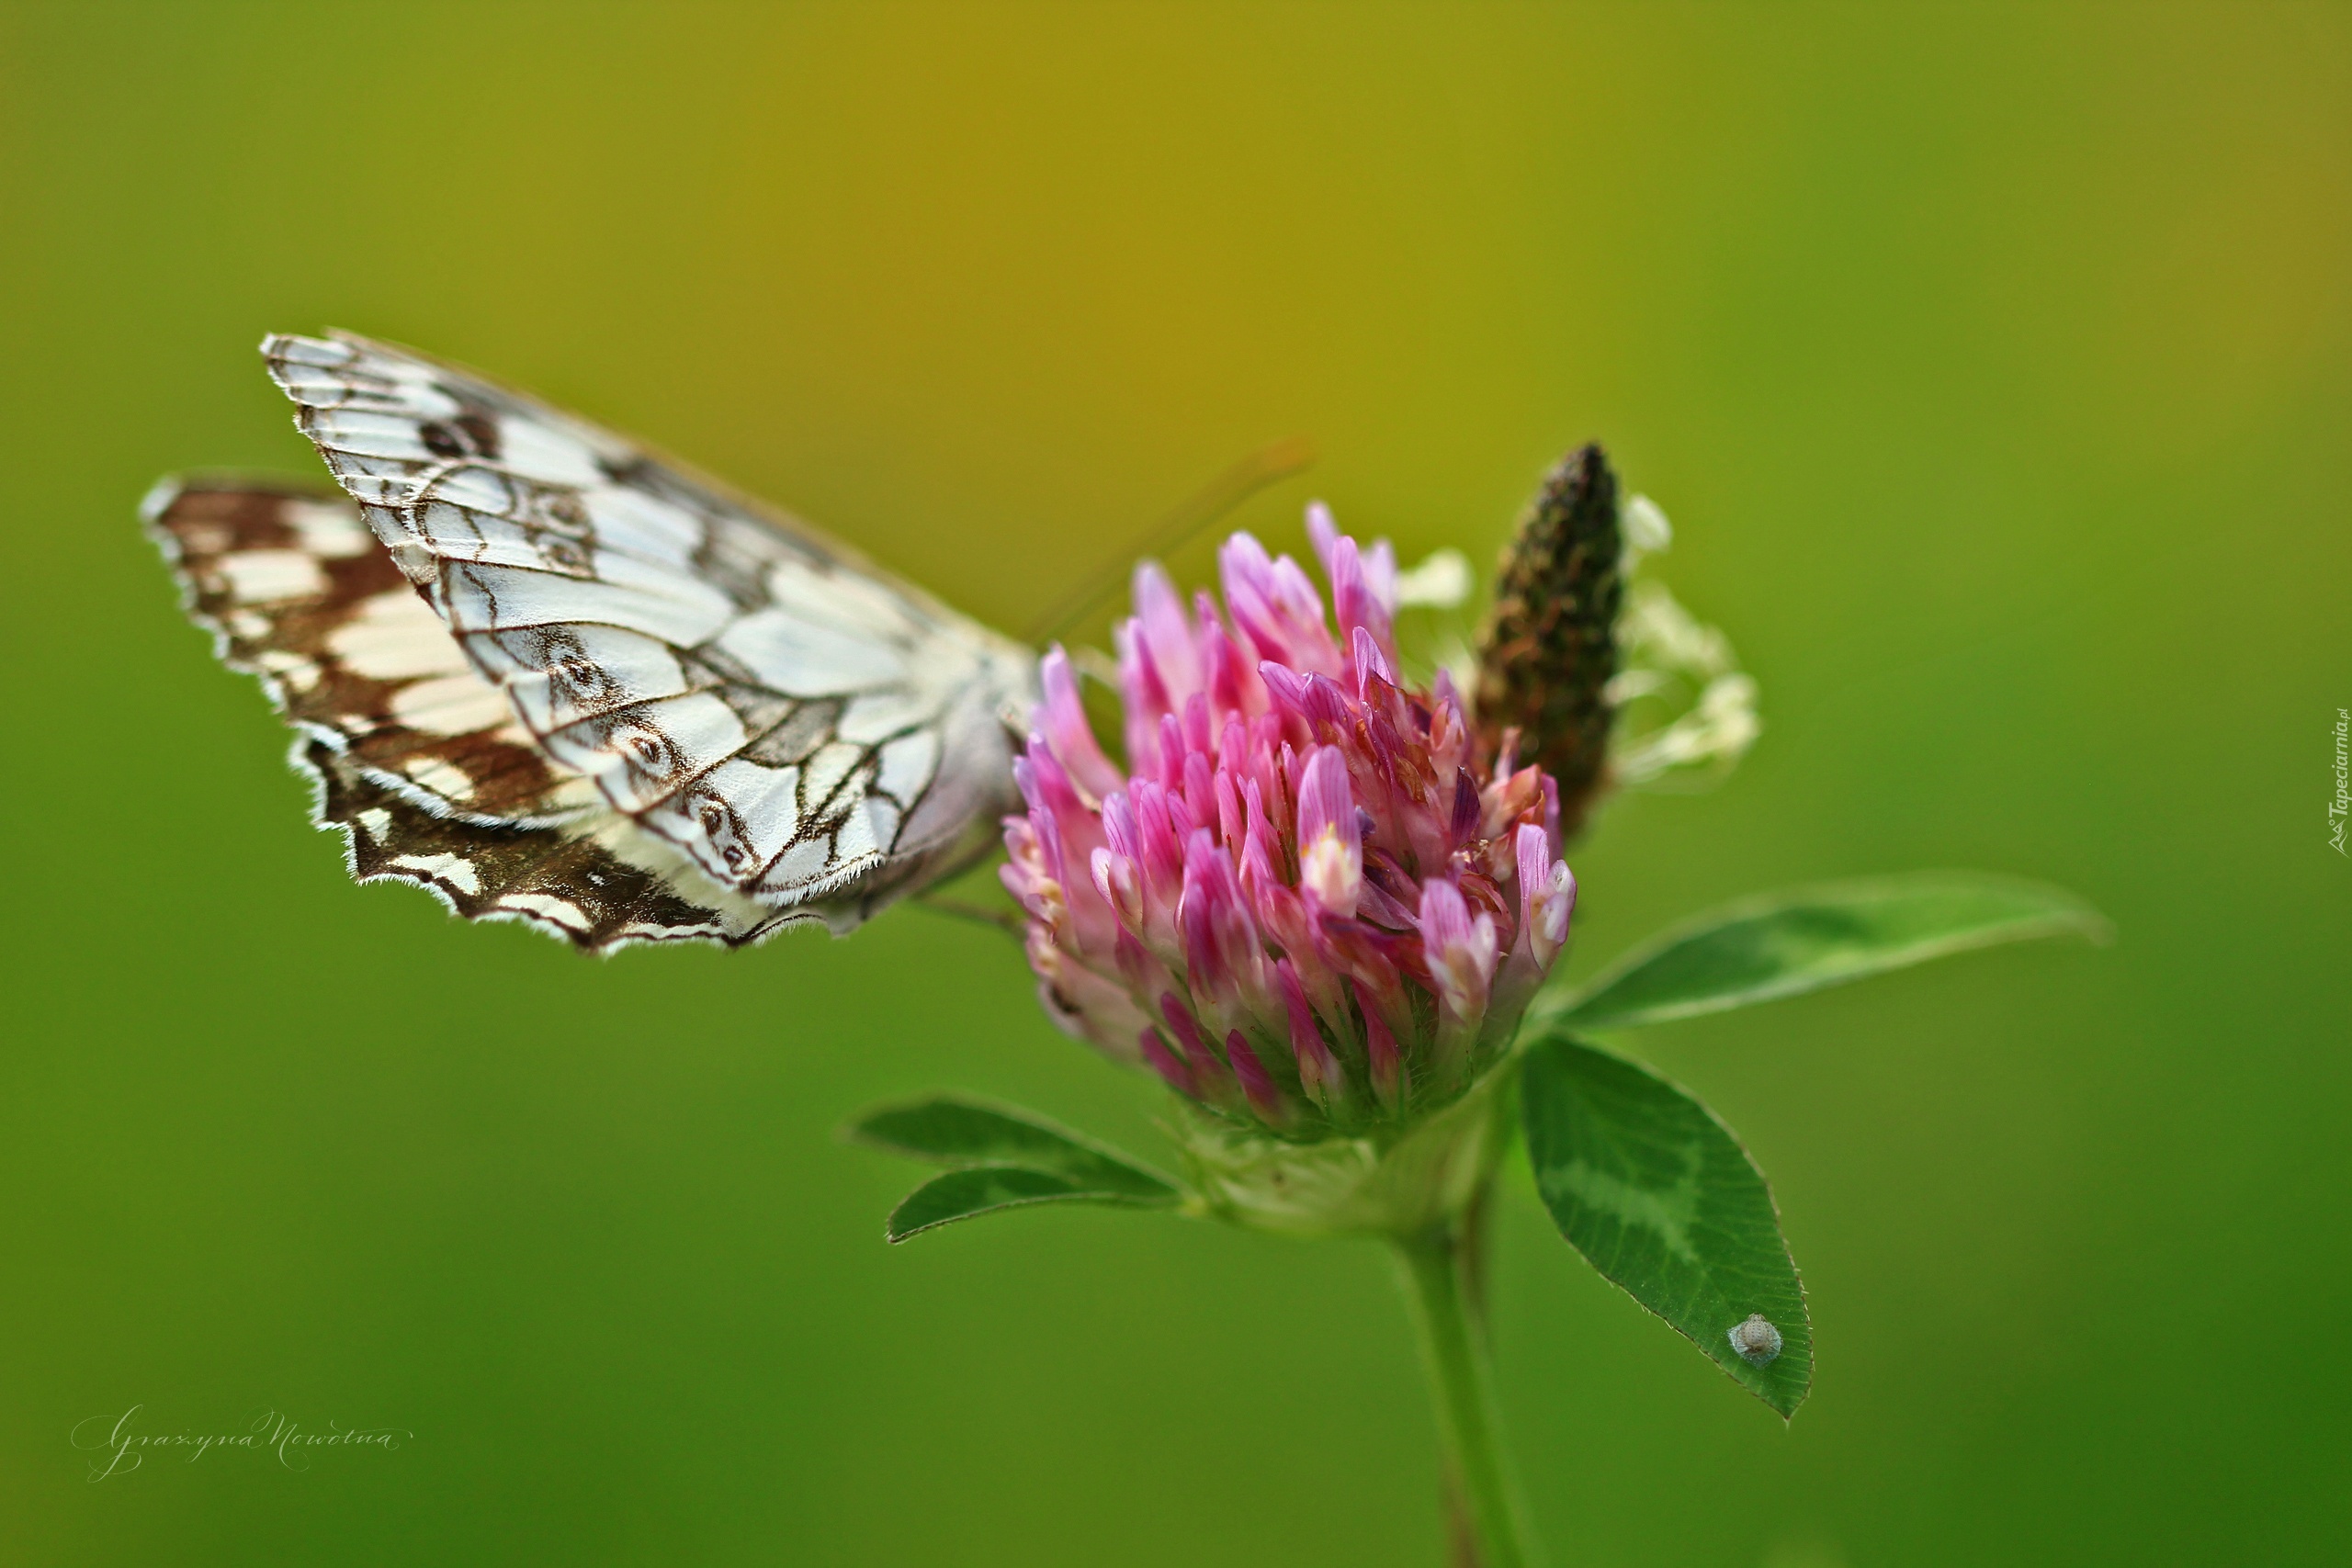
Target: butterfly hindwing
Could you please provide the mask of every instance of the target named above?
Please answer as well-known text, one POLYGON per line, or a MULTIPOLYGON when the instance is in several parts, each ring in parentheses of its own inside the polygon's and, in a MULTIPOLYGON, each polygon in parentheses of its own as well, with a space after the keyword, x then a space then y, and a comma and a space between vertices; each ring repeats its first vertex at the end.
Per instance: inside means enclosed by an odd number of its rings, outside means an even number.
POLYGON ((602 814, 584 833, 560 829, 484 825, 435 816, 369 777, 322 742, 310 741, 301 759, 321 779, 321 818, 347 830, 349 868, 358 881, 401 880, 425 887, 469 919, 519 919, 539 925, 590 949, 604 950, 636 942, 707 940, 741 946, 790 921, 787 915, 713 887, 666 846, 647 838, 616 814, 602 814))
POLYGON ((300 733, 292 761, 314 780, 318 821, 345 832, 351 871, 359 881, 399 880, 423 886, 470 919, 526 919, 589 948, 690 938, 741 944, 771 931, 790 917, 712 884, 681 855, 608 807, 588 782, 552 765, 498 691, 471 670, 444 627, 365 528, 348 498, 277 480, 190 478, 160 484, 145 506, 147 523, 174 565, 193 618, 213 632, 224 662, 257 676, 300 733))

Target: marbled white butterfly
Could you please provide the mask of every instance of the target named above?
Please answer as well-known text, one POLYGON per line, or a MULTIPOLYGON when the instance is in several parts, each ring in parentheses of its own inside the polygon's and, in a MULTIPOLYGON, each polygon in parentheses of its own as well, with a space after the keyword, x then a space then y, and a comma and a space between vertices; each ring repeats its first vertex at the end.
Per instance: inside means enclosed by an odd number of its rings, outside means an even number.
POLYGON ((142 512, 225 663, 257 675, 299 734, 292 760, 317 781, 317 821, 345 831, 355 877, 414 882, 469 918, 527 919, 594 951, 659 940, 751 943, 786 925, 818 920, 838 932, 972 861, 1017 802, 1007 723, 1024 724, 1036 687, 1036 657, 791 519, 573 417, 424 355, 339 333, 325 340, 272 335, 262 352, 343 493, 275 481, 195 477, 163 480, 142 512))

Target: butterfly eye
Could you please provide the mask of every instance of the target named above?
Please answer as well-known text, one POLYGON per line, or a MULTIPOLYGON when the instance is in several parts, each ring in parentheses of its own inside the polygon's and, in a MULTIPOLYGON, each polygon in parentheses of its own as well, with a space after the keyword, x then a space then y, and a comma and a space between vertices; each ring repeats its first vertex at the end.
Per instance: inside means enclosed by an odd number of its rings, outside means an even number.
POLYGON ((1759 1367, 1768 1364, 1779 1356, 1783 1347, 1782 1337, 1775 1325, 1759 1313, 1750 1316, 1729 1330, 1728 1338, 1736 1352, 1749 1364, 1759 1367))

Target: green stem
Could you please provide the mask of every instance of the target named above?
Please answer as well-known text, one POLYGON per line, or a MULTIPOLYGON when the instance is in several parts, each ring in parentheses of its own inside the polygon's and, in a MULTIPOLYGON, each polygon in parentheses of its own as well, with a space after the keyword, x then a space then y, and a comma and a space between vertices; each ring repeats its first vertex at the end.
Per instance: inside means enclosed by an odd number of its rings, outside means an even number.
POLYGON ((1484 1337, 1471 1321, 1464 1292, 1463 1231, 1451 1226, 1397 1243, 1411 1290, 1436 1406, 1448 1477, 1467 1528, 1466 1550, 1456 1552, 1465 1568, 1531 1568, 1537 1562, 1521 1518, 1495 1403, 1484 1337))

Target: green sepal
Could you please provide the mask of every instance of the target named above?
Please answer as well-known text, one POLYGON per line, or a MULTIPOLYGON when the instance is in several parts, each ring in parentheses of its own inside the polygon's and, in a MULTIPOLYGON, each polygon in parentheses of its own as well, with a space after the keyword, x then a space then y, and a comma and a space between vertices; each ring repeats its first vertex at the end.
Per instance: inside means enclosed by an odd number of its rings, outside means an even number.
POLYGON ((1135 1207, 1172 1207, 1185 1196, 1173 1182, 1114 1150, 1021 1111, 944 1096, 867 1112, 843 1131, 851 1140, 952 1169, 910 1193, 892 1213, 885 1234, 893 1244, 946 1224, 1000 1211, 1052 1202, 1080 1202, 1135 1207))
POLYGON ((1705 1014, 1838 985, 1949 954, 2009 942, 2069 934, 2104 942, 2110 934, 2106 921, 2080 899, 2058 888, 1976 874, 1928 873, 1906 876, 1815 886, 1747 899, 1701 915, 1636 947, 1577 992, 1539 999, 1530 1010, 1528 1036, 1536 1039, 1547 1031, 1622 1029, 1705 1014))
POLYGON ((1793 1414, 1809 1391, 1814 1359, 1810 1325, 1799 1277, 1780 1230, 1777 1210, 1765 1179, 1728 1128, 1695 1098, 1640 1066, 1566 1038, 1553 1035, 1526 1053, 1521 1088, 1527 1147, 1539 1193, 1566 1240, 1600 1273, 1693 1342, 1732 1378, 1786 1418, 1793 1414), (1764 1365, 1753 1364, 1736 1349, 1731 1335, 1752 1314, 1762 1314, 1781 1335, 1781 1351, 1764 1365))

